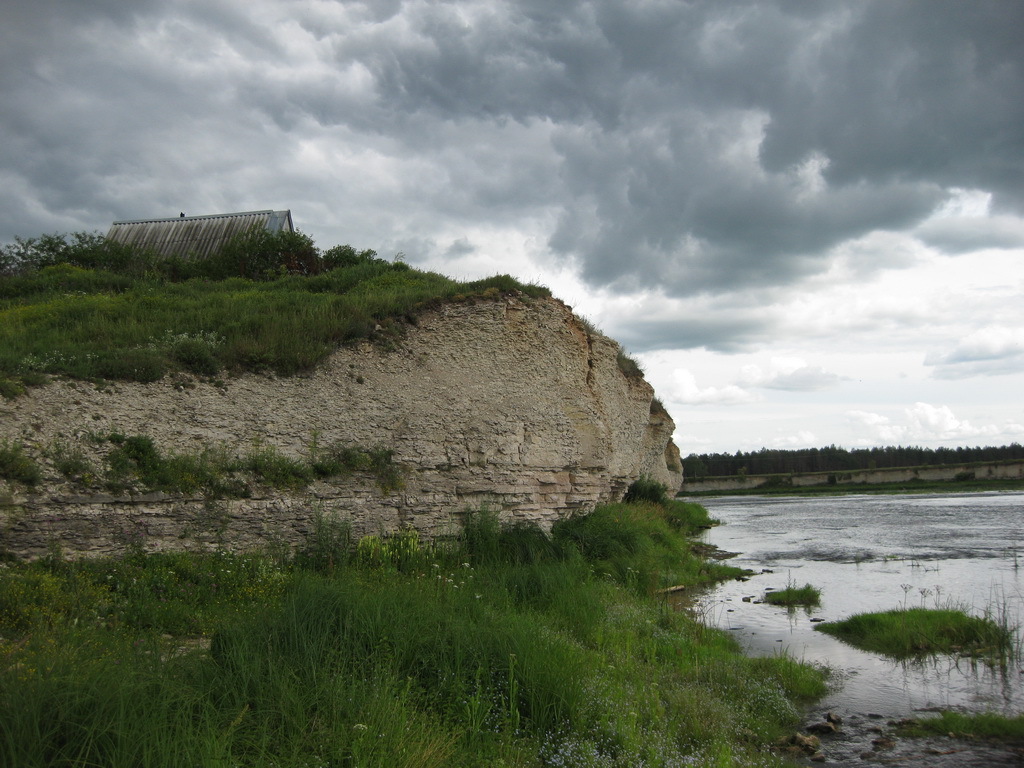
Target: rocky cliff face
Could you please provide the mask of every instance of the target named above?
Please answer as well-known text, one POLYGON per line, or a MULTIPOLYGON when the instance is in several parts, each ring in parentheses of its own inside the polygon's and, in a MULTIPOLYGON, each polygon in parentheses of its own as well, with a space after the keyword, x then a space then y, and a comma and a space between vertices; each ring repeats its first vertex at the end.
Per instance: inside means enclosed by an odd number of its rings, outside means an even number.
POLYGON ((317 514, 349 521, 357 535, 386 532, 407 525, 431 536, 451 530, 465 510, 489 507, 510 518, 550 523, 560 517, 618 499, 631 482, 645 474, 677 490, 682 478, 678 451, 670 440, 675 425, 653 399, 653 390, 643 379, 626 377, 617 364, 618 344, 591 332, 559 301, 509 296, 490 301, 448 304, 420 318, 401 341, 386 349, 369 343, 339 350, 309 377, 282 378, 249 374, 217 384, 172 377, 153 384, 120 383, 101 386, 60 380, 0 406, 0 443, 17 444, 45 467, 43 482, 33 489, 0 480, 0 533, 4 549, 20 556, 37 557, 56 541, 68 554, 116 552, 130 540, 154 548, 208 544, 216 538, 242 549, 272 542, 294 544, 310 533, 317 514), (52 459, 60 450, 96 454, 97 435, 148 435, 165 454, 217 449, 235 455, 263 444, 295 458, 309 454, 313 444, 388 448, 403 479, 402 488, 386 493, 369 475, 357 473, 288 492, 254 489, 248 498, 220 500, 157 493, 109 494, 98 477, 90 485, 67 483, 52 459))

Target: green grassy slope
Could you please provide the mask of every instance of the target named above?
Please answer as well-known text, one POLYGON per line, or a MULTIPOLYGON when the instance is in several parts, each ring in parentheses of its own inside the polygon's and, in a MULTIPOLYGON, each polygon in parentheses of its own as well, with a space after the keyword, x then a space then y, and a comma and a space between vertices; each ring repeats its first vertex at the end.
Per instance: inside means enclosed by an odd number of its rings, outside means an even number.
POLYGON ((309 241, 301 241, 311 250, 297 266, 291 240, 252 243, 243 238, 218 257, 204 262, 158 259, 147 253, 126 253, 100 239, 81 236, 0 250, 0 393, 12 397, 23 385, 37 383, 42 375, 65 375, 77 378, 153 381, 176 369, 213 377, 223 371, 271 370, 286 376, 311 369, 339 345, 368 337, 385 344, 393 342, 423 309, 444 301, 472 300, 516 291, 532 297, 550 296, 548 289, 502 276, 464 283, 343 246, 322 253, 309 241))

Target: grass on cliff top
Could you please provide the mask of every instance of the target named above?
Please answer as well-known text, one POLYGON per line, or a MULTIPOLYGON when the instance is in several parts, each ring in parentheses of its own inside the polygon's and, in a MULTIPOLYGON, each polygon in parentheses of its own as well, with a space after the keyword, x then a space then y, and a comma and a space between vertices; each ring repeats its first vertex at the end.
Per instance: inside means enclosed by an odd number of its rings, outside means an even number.
MULTIPOLYGON (((797 703, 823 694, 822 673, 787 657, 747 659, 731 638, 670 607, 646 586, 662 580, 649 571, 671 560, 692 560, 686 537, 649 505, 599 508, 588 518, 568 519, 550 534, 529 525, 501 525, 486 512, 469 515, 459 536, 430 545, 410 531, 353 541, 345 526, 321 519, 304 547, 293 553, 145 553, 145 541, 131 542, 123 558, 66 562, 55 552, 43 561, 0 568, 0 763, 28 768, 62 766, 375 766, 587 767, 780 765, 767 747, 799 722, 797 703)), ((673 569, 700 571, 698 565, 672 564, 673 569)))
POLYGON ((204 262, 162 259, 87 235, 50 236, 0 248, 0 395, 11 399, 46 373, 83 379, 155 381, 171 370, 216 377, 221 371, 270 370, 285 376, 308 371, 340 345, 363 339, 392 344, 419 312, 440 302, 493 298, 515 291, 534 297, 551 295, 545 287, 523 284, 506 275, 466 283, 378 258, 374 252, 339 246, 322 252, 298 232, 273 236, 251 232, 235 239, 222 253, 204 262))

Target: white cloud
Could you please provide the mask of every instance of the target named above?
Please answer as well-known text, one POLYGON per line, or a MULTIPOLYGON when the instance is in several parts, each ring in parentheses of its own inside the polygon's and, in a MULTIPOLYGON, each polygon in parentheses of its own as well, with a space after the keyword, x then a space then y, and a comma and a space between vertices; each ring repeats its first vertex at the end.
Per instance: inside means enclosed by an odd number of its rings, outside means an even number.
POLYGON ((869 437, 857 441, 862 444, 903 444, 932 445, 956 443, 992 443, 1011 442, 1020 438, 1021 426, 1012 422, 1000 426, 995 424, 977 425, 966 419, 959 418, 950 407, 944 405, 938 406, 923 402, 918 402, 902 410, 902 418, 898 421, 877 413, 853 410, 847 412, 847 417, 852 421, 869 429, 869 437))
POLYGON ((846 412, 849 419, 858 423, 873 427, 880 427, 887 426, 890 422, 889 418, 880 414, 857 410, 851 410, 846 412))
POLYGON ((1024 371, 1024 327, 1011 328, 1002 326, 988 326, 969 333, 947 352, 929 352, 925 358, 925 365, 933 367, 935 377, 953 379, 989 375, 1000 375, 1024 371))
POLYGON ((955 440, 959 439, 998 435, 1000 431, 998 427, 991 425, 976 427, 968 421, 957 418, 948 406, 935 406, 925 403, 917 403, 906 411, 910 435, 924 439, 955 440))
POLYGON ((809 366, 801 358, 772 358, 770 370, 764 371, 757 365, 742 366, 740 373, 740 382, 743 386, 792 391, 815 391, 835 387, 840 383, 841 377, 824 369, 820 366, 809 366))
POLYGON ((953 187, 948 190, 948 198, 925 223, 946 219, 959 219, 966 218, 981 219, 988 216, 991 208, 992 196, 991 192, 979 189, 968 189, 953 187))
POLYGON ((772 441, 773 447, 784 449, 791 449, 811 447, 815 447, 819 445, 818 439, 813 432, 806 430, 803 430, 793 435, 777 438, 772 441))
POLYGON ((740 404, 754 402, 758 400, 757 396, 742 388, 734 385, 729 385, 722 387, 699 387, 695 376, 691 371, 684 369, 676 369, 673 373, 673 379, 666 396, 669 401, 689 405, 726 404, 740 404))

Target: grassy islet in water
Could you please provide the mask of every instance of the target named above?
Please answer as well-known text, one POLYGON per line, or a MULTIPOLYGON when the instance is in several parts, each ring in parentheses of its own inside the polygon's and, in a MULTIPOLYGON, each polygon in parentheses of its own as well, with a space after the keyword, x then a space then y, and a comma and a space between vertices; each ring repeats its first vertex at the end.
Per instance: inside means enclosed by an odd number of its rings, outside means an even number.
POLYGON ((988 617, 972 616, 960 608, 920 608, 903 608, 882 612, 857 614, 844 620, 819 624, 814 629, 827 633, 856 647, 900 659, 939 653, 1004 656, 1014 652, 1014 634, 1012 629, 988 617))

